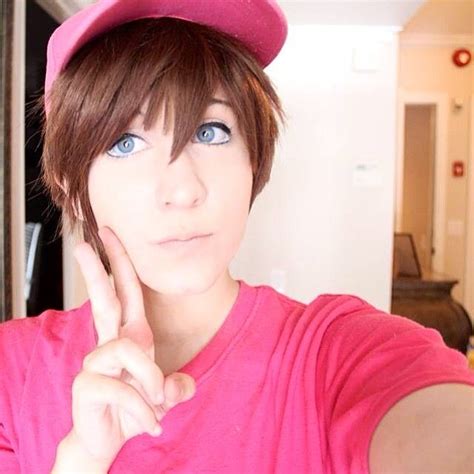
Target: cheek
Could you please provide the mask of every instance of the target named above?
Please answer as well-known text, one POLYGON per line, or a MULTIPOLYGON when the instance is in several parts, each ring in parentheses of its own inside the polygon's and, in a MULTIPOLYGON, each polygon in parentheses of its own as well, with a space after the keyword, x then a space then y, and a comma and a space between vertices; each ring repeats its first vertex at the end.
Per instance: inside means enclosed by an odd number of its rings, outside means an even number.
POLYGON ((141 209, 139 204, 141 197, 137 192, 136 185, 134 188, 133 183, 140 183, 139 177, 130 173, 113 172, 99 165, 91 168, 88 181, 88 188, 91 207, 98 225, 110 225, 118 229, 126 222, 130 223, 130 219, 135 219, 138 214, 136 209, 141 209))
POLYGON ((213 173, 214 173, 213 179, 216 193, 222 197, 226 202, 224 207, 231 206, 232 209, 236 210, 250 201, 250 197, 253 181, 253 177, 252 170, 249 158, 244 155, 239 160, 224 160, 223 164, 219 167, 214 167, 213 173))
POLYGON ((90 171, 88 181, 88 190, 90 205, 99 228, 104 222, 104 217, 106 213, 107 193, 105 184, 101 179, 101 173, 97 166, 93 166, 90 171))
POLYGON ((214 203, 218 211, 220 218, 219 227, 229 244, 234 247, 239 245, 243 237, 248 219, 249 210, 253 179, 252 171, 250 165, 251 164, 247 164, 236 167, 220 177, 218 189, 216 192, 216 202, 214 203))

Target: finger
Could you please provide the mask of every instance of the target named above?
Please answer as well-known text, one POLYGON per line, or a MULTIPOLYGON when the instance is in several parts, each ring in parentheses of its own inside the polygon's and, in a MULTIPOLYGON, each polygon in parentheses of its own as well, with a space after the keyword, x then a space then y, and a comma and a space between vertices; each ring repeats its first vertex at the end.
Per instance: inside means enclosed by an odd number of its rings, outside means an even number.
POLYGON ((121 242, 111 228, 104 226, 99 231, 99 235, 103 243, 109 259, 114 280, 114 284, 117 295, 122 304, 123 313, 122 316, 123 319, 122 324, 134 318, 145 318, 143 296, 140 284, 133 265, 130 258, 121 242))
MULTIPOLYGON (((136 389, 138 393, 142 396, 153 409, 155 413, 156 419, 160 422, 164 415, 164 411, 160 408, 162 403, 158 404, 151 400, 141 384, 127 372, 124 372, 121 379, 124 382, 130 385, 136 389)), ((163 398, 164 401, 164 395, 163 398)))
POLYGON ((79 265, 85 281, 91 304, 94 323, 98 336, 98 345, 102 345, 110 340, 117 338, 119 334, 121 309, 119 300, 111 286, 108 276, 102 263, 90 245, 86 242, 82 242, 75 247, 73 254, 79 265))
MULTIPOLYGON (((166 377, 164 383, 164 389, 165 401, 160 406, 163 416, 172 408, 179 404, 189 400, 194 397, 196 390, 196 384, 194 379, 190 375, 180 372, 176 372, 166 377)), ((159 418, 161 421, 162 417, 159 418)))
POLYGON ((118 378, 125 369, 132 378, 136 379, 143 389, 148 399, 154 406, 163 403, 164 399, 164 392, 163 388, 164 376, 161 370, 136 343, 129 339, 125 338, 119 338, 111 341, 86 355, 83 361, 83 369, 87 371, 118 378))
POLYGON ((151 358, 154 359, 154 347, 153 334, 146 317, 145 313, 142 289, 139 280, 132 262, 120 240, 110 227, 102 227, 98 233, 103 243, 109 259, 113 276, 114 285, 117 296, 121 303, 122 310, 121 325, 127 329, 125 334, 150 353, 151 358))
MULTIPOLYGON (((133 433, 129 432, 125 434, 129 437, 143 432, 147 432, 153 434, 158 422, 154 410, 133 387, 117 379, 100 374, 85 371, 81 371, 74 380, 72 388, 73 394, 73 405, 72 409, 74 425, 80 430, 82 424, 87 425, 90 420, 81 418, 78 414, 88 412, 89 414, 85 416, 89 419, 90 413, 91 407, 95 407, 99 410, 105 410, 108 405, 112 405, 129 414, 140 428, 133 433), (90 389, 94 386, 94 390, 90 389)), ((132 423, 128 422, 129 430, 132 423)))

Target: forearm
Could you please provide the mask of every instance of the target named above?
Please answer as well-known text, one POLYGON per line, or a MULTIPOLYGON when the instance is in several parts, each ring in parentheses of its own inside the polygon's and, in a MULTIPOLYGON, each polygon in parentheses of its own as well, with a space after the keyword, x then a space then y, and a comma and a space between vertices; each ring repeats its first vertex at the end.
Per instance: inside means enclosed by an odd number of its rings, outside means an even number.
POLYGON ((80 472, 84 472, 96 474, 106 474, 111 464, 112 463, 101 463, 91 458, 89 454, 82 449, 79 443, 76 442, 74 435, 70 433, 59 443, 57 450, 55 463, 51 472, 51 474, 70 474, 80 472))
POLYGON ((474 468, 474 452, 472 448, 474 429, 472 422, 474 418, 474 391, 472 386, 461 383, 444 383, 429 386, 414 392, 402 399, 388 411, 376 429, 372 439, 369 458, 370 471, 372 474, 397 472, 404 473, 472 473, 474 468))

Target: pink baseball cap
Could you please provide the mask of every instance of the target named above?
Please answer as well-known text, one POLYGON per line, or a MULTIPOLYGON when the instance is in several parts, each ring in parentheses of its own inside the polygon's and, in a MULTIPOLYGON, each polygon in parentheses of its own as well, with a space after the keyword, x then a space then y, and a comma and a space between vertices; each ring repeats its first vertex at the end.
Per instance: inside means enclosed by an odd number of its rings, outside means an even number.
POLYGON ((169 17, 181 19, 205 25, 228 34, 240 40, 254 55, 263 68, 270 64, 282 48, 287 36, 288 27, 285 16, 275 0, 100 0, 67 19, 52 34, 48 43, 45 94, 49 91, 54 81, 74 54, 85 44, 96 36, 124 23, 143 18, 152 18, 169 17))

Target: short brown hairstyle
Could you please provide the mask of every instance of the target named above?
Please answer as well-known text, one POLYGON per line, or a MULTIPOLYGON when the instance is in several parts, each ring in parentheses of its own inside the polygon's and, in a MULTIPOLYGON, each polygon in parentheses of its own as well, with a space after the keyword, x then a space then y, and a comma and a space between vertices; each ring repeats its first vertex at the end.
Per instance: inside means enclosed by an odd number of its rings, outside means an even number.
POLYGON ((173 131, 172 162, 177 158, 194 134, 211 99, 219 86, 223 88, 233 109, 248 149, 253 171, 253 185, 250 208, 270 178, 276 142, 279 134, 278 121, 284 122, 284 115, 279 98, 266 74, 250 52, 236 39, 205 26, 173 18, 146 18, 123 24, 84 45, 72 58, 65 69, 55 81, 48 95, 48 118, 44 114, 44 95, 33 105, 33 113, 41 112, 43 147, 41 180, 55 205, 63 211, 61 232, 72 232, 77 225, 82 228, 84 238, 98 253, 107 272, 111 273, 109 261, 97 232, 98 228, 88 197, 88 181, 89 169, 95 157, 107 151, 125 131, 148 97, 150 98, 144 124, 146 130, 152 127, 163 105, 166 131, 173 119, 173 131), (77 220, 76 213, 79 208, 82 212, 84 221, 77 220))

